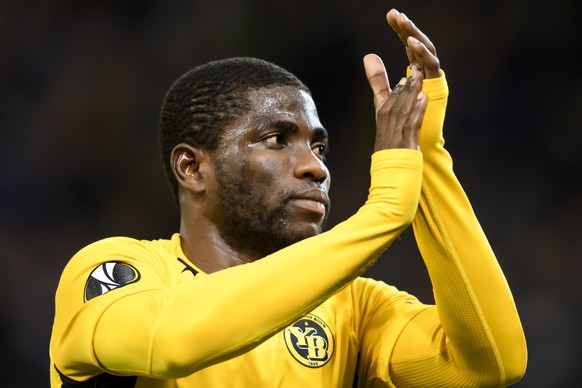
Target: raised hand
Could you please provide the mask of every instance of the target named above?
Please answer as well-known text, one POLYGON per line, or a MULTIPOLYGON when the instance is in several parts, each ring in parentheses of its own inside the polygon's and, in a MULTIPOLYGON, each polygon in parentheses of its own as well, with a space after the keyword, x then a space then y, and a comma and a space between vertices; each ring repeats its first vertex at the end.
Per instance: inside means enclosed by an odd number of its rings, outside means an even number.
POLYGON ((403 13, 401 13, 394 8, 387 13, 387 20, 389 24, 399 37, 405 46, 407 55, 411 66, 414 64, 418 64, 427 79, 440 77, 440 63, 436 53, 436 48, 428 37, 403 13))
POLYGON ((376 135, 374 151, 395 148, 404 148, 419 149, 419 133, 427 103, 427 98, 421 91, 423 75, 419 65, 413 65, 411 76, 402 79, 392 92, 390 88, 386 70, 380 58, 374 54, 364 56, 364 63, 366 74, 374 95, 374 102, 376 114, 376 135))

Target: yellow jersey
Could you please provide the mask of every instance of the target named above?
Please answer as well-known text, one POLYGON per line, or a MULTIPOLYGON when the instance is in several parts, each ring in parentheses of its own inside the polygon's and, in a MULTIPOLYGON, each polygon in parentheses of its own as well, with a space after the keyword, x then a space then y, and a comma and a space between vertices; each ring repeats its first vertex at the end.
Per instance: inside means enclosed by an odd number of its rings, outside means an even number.
POLYGON ((506 386, 519 380, 525 370, 526 350, 524 336, 509 287, 463 191, 453 173, 451 158, 443 146, 442 130, 448 90, 444 76, 424 81, 423 90, 430 99, 421 131, 421 152, 406 149, 384 150, 372 155, 370 194, 365 204, 355 215, 326 232, 290 246, 255 262, 205 275, 182 252, 179 233, 168 240, 143 241, 115 236, 89 245, 75 255, 64 270, 56 295, 56 310, 51 343, 51 387, 85 386, 176 387, 427 387, 506 386), (382 282, 360 276, 411 222, 434 287, 436 306, 421 304, 416 298, 382 282))

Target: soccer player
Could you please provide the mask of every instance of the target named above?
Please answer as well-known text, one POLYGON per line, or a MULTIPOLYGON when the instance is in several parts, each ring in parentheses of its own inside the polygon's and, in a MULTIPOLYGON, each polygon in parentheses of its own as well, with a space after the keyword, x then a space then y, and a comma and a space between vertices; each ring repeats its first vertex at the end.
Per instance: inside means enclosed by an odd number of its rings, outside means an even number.
POLYGON ((437 387, 507 386, 521 379, 526 365, 525 339, 509 287, 452 168, 451 157, 443 147, 442 127, 448 93, 447 84, 432 42, 403 14, 391 9, 386 18, 405 45, 410 64, 409 74, 391 91, 383 63, 375 54, 364 57, 364 68, 373 92, 376 112, 376 137, 371 166, 371 185, 368 200, 355 215, 326 232, 320 233, 329 209, 330 176, 324 160, 328 140, 307 87, 292 74, 268 62, 250 58, 230 58, 196 67, 174 82, 163 103, 160 122, 162 155, 181 215, 180 231, 167 240, 143 241, 122 237, 108 238, 85 247, 72 258, 64 271, 56 293, 56 314, 50 343, 52 387, 437 387), (432 281, 436 305, 422 304, 413 296, 384 283, 360 276, 410 223, 432 281))

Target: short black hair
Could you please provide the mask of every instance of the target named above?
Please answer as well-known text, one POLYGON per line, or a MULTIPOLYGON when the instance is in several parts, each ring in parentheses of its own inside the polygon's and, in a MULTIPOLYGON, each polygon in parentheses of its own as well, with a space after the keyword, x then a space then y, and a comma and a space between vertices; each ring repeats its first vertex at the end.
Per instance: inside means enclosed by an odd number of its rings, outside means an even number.
POLYGON ((159 128, 162 161, 167 179, 170 184, 174 200, 178 205, 177 182, 173 173, 170 159, 171 153, 175 146, 182 142, 211 151, 216 151, 224 132, 223 128, 249 111, 250 107, 247 95, 248 90, 281 86, 292 86, 310 93, 309 89, 292 73, 268 61, 247 57, 234 57, 213 61, 193 68, 174 81, 164 98, 161 110, 159 128))

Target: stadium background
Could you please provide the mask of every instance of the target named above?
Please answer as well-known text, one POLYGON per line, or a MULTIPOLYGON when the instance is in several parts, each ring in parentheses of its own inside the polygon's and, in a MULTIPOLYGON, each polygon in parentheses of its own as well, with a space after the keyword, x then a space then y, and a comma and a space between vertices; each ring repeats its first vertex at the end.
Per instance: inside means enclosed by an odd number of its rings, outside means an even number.
MULTIPOLYGON (((582 93, 577 55, 579 49, 581 2, 559 0, 555 2, 499 1, 310 1, 276 2, 260 0, 172 1, 54 1, 4 1, 0 6, 0 387, 48 387, 48 347, 53 311, 53 295, 62 268, 74 251, 97 239, 117 234, 147 239, 168 237, 177 230, 178 218, 160 167, 156 128, 160 102, 170 83, 185 70, 208 60, 237 55, 256 56, 271 60, 296 73, 311 88, 323 122, 331 134, 331 153, 328 160, 333 177, 331 226, 353 213, 365 199, 374 126, 371 94, 363 73, 361 58, 370 51, 383 56, 393 84, 402 76, 406 62, 402 45, 385 23, 384 13, 393 6, 408 14, 435 41, 451 90, 445 129, 448 148, 454 156, 455 169, 498 256, 515 295, 528 340, 530 358, 527 375, 518 387, 568 387, 580 380, 582 275, 581 248, 582 93)), ((431 302, 431 287, 409 230, 368 273, 431 302)))

